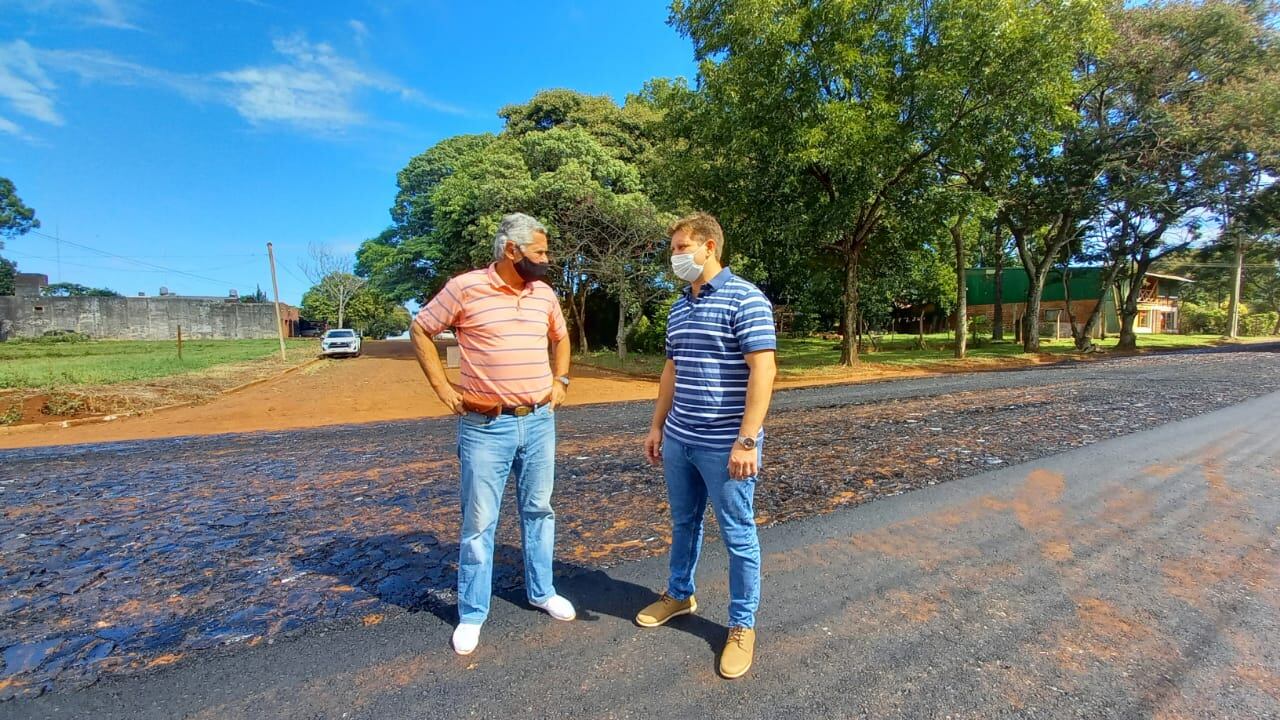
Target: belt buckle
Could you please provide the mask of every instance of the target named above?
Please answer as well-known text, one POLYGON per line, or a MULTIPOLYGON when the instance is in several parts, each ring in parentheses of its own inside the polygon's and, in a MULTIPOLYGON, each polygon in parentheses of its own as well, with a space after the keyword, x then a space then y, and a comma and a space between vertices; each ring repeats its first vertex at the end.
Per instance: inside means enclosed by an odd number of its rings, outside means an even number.
POLYGON ((528 415, 532 413, 533 408, 529 406, 525 405, 514 407, 512 413, 516 417, 523 417, 528 415))

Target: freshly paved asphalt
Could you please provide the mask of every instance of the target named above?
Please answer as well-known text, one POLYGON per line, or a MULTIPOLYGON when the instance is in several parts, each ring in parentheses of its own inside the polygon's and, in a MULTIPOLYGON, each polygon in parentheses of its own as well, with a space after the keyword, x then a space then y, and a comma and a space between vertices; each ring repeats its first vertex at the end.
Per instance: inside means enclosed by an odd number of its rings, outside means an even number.
MULTIPOLYGON (((665 562, 654 558, 567 578, 559 588, 579 606, 579 620, 560 624, 510 595, 496 602, 476 654, 460 659, 447 648, 452 619, 444 612, 403 613, 376 624, 322 628, 272 643, 214 651, 140 677, 108 679, 89 689, 0 705, 0 718, 110 718, 789 717, 1165 717, 1276 718, 1280 708, 1280 393, 1272 393, 1221 410, 1026 463, 762 531, 765 576, 757 664, 745 679, 724 682, 714 672, 725 629, 725 559, 719 543, 708 544, 700 576, 701 613, 659 629, 639 629, 629 619, 663 582, 665 562)), ((937 393, 948 378, 921 385, 920 394, 937 393)), ((1016 379, 1012 373, 979 378, 980 385, 1016 379)))

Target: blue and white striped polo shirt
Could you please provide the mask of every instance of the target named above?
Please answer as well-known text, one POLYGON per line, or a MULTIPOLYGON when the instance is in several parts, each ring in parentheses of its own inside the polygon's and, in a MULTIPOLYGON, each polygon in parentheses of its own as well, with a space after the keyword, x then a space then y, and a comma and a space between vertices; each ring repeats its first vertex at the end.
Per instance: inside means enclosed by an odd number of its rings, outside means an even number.
POLYGON ((686 445, 717 450, 727 449, 737 440, 744 411, 749 371, 743 354, 777 348, 771 303, 759 289, 725 268, 704 285, 695 302, 688 287, 672 306, 667 325, 666 354, 674 363, 676 373, 674 401, 665 423, 665 432, 686 445))

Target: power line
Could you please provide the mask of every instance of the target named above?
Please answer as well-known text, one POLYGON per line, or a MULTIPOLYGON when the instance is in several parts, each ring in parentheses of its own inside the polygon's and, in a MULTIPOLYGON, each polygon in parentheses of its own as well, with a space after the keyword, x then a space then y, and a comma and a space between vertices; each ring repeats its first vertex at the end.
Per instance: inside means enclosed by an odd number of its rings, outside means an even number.
MULTIPOLYGON (((130 273, 158 273, 171 272, 167 269, 144 269, 122 268, 110 268, 113 272, 130 273)), ((205 269, 209 272, 242 267, 255 261, 249 260, 205 269)), ((27 260, 55 260, 51 257, 35 255, 18 252, 11 252, 14 257, 27 260)), ((102 269, 102 265, 89 265, 81 263, 69 262, 63 259, 61 264, 90 269, 102 269)), ((71 256, 79 258, 85 258, 94 256, 71 256)))
POLYGON ((234 286, 238 283, 209 277, 132 258, 67 240, 32 229, 31 234, 60 243, 65 243, 72 246, 107 257, 113 258, 152 268, 159 271, 163 271, 229 286, 234 286))

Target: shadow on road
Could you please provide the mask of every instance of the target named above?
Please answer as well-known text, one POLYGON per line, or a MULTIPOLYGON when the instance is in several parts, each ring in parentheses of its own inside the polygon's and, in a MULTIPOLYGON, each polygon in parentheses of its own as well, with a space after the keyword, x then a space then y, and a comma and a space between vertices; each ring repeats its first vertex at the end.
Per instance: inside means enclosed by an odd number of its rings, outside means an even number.
MULTIPOLYGON (((457 620, 455 592, 458 549, 457 542, 440 540, 434 533, 424 532, 405 535, 380 535, 368 537, 341 535, 292 561, 301 570, 331 576, 388 604, 413 612, 429 612, 451 627, 457 620)), ((632 622, 637 611, 659 597, 651 588, 613 578, 603 570, 558 561, 554 563, 557 591, 574 602, 580 622, 598 622, 603 615, 632 622)), ((517 547, 502 543, 495 548, 493 581, 495 597, 521 608, 531 610, 524 593, 522 551, 517 547)), ((673 620, 670 627, 702 639, 716 651, 724 642, 726 627, 694 614, 673 620)))

